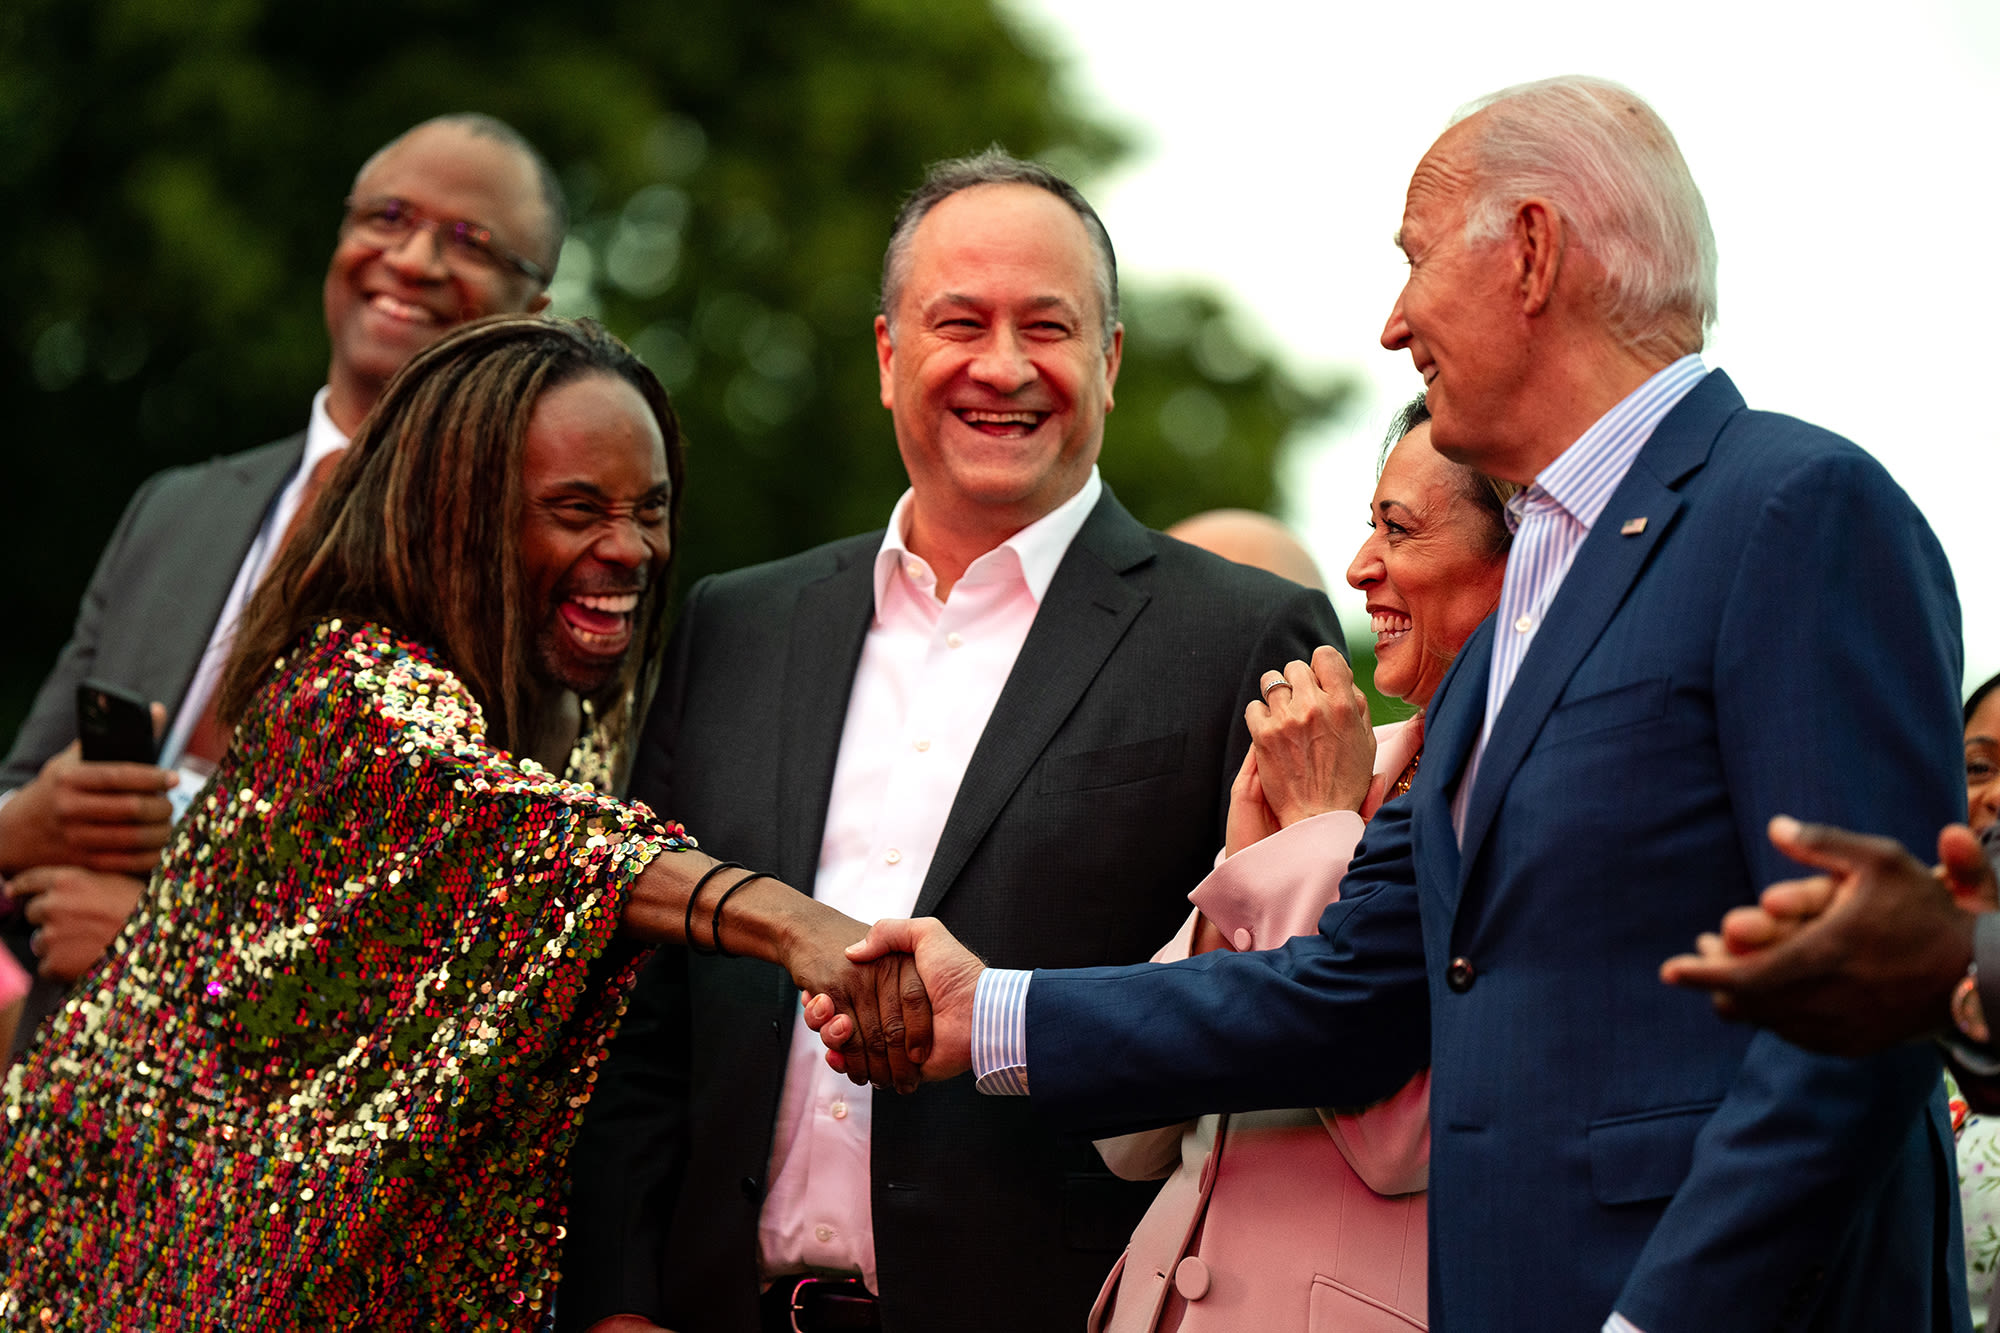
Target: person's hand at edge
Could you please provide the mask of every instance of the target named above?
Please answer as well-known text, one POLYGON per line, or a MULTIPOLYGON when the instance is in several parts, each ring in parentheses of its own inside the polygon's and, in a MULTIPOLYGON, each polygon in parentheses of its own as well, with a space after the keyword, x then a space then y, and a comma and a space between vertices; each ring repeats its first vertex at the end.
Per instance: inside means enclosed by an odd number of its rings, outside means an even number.
POLYGON ((98 962, 136 909, 144 882, 123 874, 103 873, 76 866, 34 866, 12 877, 7 884, 7 897, 26 902, 24 918, 36 928, 29 941, 37 960, 39 976, 72 983, 98 962))
MULTIPOLYGON (((884 961, 900 954, 911 958, 928 997, 932 1027, 930 1047, 920 1064, 923 1081, 936 1081, 957 1076, 971 1069, 971 1030, 977 981, 986 966, 935 918, 913 919, 886 919, 875 924, 864 939, 846 949, 848 960, 858 963, 884 961)), ((845 1051, 851 1041, 850 1018, 839 1011, 827 995, 810 995, 805 1007, 806 1020, 827 1046, 828 1066, 858 1082, 845 1051)))
MULTIPOLYGON (((45 762, 37 775, 0 807, 0 875, 38 865, 79 866, 92 870, 144 876, 151 872, 171 834, 172 804, 163 794, 178 782, 179 774, 147 764, 84 761, 75 741, 45 762)), ((166 720, 163 705, 152 705, 156 733, 166 720)))
POLYGON ((1949 1024, 1949 1000, 1972 955, 1973 913, 1959 905, 1993 894, 1993 873, 1964 826, 1950 826, 1939 836, 1940 868, 1927 869, 1893 840, 1779 816, 1768 827, 1773 844, 1793 859, 1829 873, 1771 885, 1755 906, 1730 911, 1718 932, 1701 935, 1694 953, 1668 959, 1660 974, 1666 983, 1707 990, 1722 1017, 1764 1025, 1796 1044, 1832 1054, 1858 1055, 1941 1030, 1949 1024))

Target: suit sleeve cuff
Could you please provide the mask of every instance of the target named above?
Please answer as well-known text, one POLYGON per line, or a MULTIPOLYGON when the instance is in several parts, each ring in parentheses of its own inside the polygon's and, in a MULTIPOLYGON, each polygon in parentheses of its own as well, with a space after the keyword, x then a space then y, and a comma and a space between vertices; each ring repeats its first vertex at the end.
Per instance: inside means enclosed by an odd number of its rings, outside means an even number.
POLYGON ((1026 1037, 1026 996, 1032 972, 986 968, 976 982, 972 1031, 972 1058, 977 1090, 988 1095, 1027 1096, 1029 1092, 1025 1053, 1026 1037))

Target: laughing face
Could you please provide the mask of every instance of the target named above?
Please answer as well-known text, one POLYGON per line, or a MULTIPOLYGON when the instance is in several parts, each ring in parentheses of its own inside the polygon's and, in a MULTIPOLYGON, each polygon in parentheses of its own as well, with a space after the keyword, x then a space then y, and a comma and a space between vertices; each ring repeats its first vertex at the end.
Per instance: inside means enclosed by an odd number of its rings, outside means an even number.
POLYGON ((1408 275, 1380 338, 1384 348, 1408 351, 1425 384, 1439 451, 1449 458, 1520 483, 1533 481, 1535 466, 1521 467, 1515 450, 1502 445, 1520 434, 1517 419, 1525 405, 1523 387, 1532 373, 1531 349, 1514 250, 1498 242, 1468 244, 1464 236, 1467 207, 1476 183, 1469 147, 1482 122, 1478 115, 1451 128, 1428 152, 1412 176, 1397 242, 1408 262, 1408 275))
POLYGON ((958 546, 976 540, 984 550, 1056 508, 1081 488, 1098 456, 1122 347, 1122 329, 1105 342, 1094 274, 1095 253, 1083 223, 1063 200, 1033 185, 999 184, 972 187, 943 199, 926 215, 911 238, 907 268, 891 323, 877 319, 882 404, 893 412, 898 444, 916 496, 907 543, 920 554, 943 532, 958 546))
MULTIPOLYGON (((322 300, 333 353, 329 373, 329 412, 337 426, 351 432, 397 369, 455 325, 489 313, 537 311, 547 305, 548 295, 528 277, 511 269, 482 271, 448 266, 433 236, 419 228, 393 249, 383 250, 346 229, 336 247, 325 280, 322 300)), ((452 124, 425 124, 397 140, 368 163, 353 187, 354 200, 401 199, 426 218, 471 222, 491 230, 496 244, 549 266, 546 209, 532 164, 516 148, 452 124)))
POLYGON ((633 644, 643 593, 663 574, 669 553, 670 482, 662 431, 643 397, 623 379, 607 374, 593 374, 545 392, 536 403, 525 438, 522 459, 523 516, 520 545, 523 578, 534 637, 535 669, 542 680, 588 698, 615 681, 633 644))
POLYGON ((1431 447, 1431 425, 1425 422, 1403 437, 1388 456, 1369 511, 1372 531, 1348 569, 1348 583, 1365 594, 1376 641, 1375 685, 1380 692, 1426 707, 1463 643, 1498 603, 1506 562, 1494 519, 1464 492, 1466 473, 1431 447))

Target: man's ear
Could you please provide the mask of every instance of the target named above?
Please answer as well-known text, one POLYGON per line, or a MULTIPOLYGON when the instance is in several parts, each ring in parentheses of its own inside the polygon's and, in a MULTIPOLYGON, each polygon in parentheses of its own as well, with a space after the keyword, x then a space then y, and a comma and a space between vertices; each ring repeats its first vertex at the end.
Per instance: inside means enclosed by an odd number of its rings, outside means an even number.
POLYGON ((892 364, 894 350, 893 337, 886 317, 879 314, 875 318, 874 327, 878 358, 878 368, 880 380, 880 400, 883 407, 894 411, 894 386, 892 364))
POLYGON ((1113 326, 1110 345, 1106 353, 1106 386, 1105 409, 1107 413, 1115 407, 1113 391, 1122 361, 1123 324, 1119 323, 1113 326))
POLYGON ((1532 317, 1541 313, 1552 298, 1560 272, 1566 244, 1566 230, 1561 215, 1546 200, 1531 198, 1520 205, 1515 217, 1515 240, 1518 254, 1520 290, 1524 313, 1532 317))

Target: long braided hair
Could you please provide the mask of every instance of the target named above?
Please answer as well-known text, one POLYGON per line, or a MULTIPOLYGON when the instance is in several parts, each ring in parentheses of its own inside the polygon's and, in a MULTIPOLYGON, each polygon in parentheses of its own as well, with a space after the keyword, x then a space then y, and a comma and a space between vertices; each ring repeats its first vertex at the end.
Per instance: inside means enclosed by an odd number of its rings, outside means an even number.
MULTIPOLYGON (((302 517, 240 619, 218 698, 218 720, 233 728, 279 658, 311 626, 329 615, 378 623, 436 649, 481 704, 492 743, 512 753, 529 738, 532 702, 540 693, 519 551, 524 440, 535 405, 543 393, 591 374, 611 374, 629 383, 651 408, 664 440, 670 481, 669 552, 677 548, 683 497, 684 451, 676 417, 659 379, 624 344, 590 319, 571 321, 527 315, 498 315, 464 324, 418 354, 389 382, 309 510, 302 517)), ((663 646, 668 578, 651 581, 636 612, 636 639, 621 673, 591 704, 605 722, 622 727, 649 696, 663 646)))

